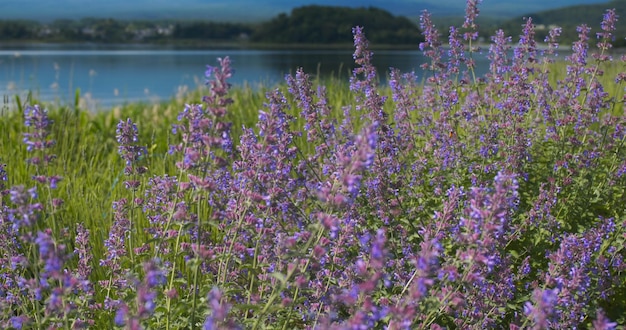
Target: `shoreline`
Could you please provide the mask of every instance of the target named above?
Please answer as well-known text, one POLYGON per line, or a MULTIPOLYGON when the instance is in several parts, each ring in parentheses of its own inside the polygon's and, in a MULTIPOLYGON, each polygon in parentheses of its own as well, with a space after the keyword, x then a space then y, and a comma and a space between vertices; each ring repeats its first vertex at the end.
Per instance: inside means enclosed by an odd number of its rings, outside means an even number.
MULTIPOLYGON (((295 44, 244 42, 221 42, 189 40, 181 40, 175 43, 167 42, 143 42, 121 43, 84 42, 68 41, 19 40, 21 41, 7 41, 0 43, 0 50, 11 50, 11 47, 28 48, 69 46, 86 47, 92 47, 95 49, 109 49, 132 48, 155 49, 190 50, 221 49, 264 50, 353 50, 355 46, 351 43, 323 44, 313 44, 299 43, 295 44)), ((389 44, 370 44, 372 50, 419 50, 419 43, 414 44, 395 45, 389 44)))
MULTIPOLYGON (((294 44, 272 43, 242 42, 224 42, 184 40, 175 43, 167 42, 149 42, 115 43, 91 42, 57 41, 25 40, 0 42, 0 51, 43 49, 49 50, 59 48, 65 50, 71 50, 73 46, 80 49, 109 50, 130 50, 134 49, 147 50, 211 50, 215 49, 226 50, 338 50, 353 51, 355 46, 351 43, 323 44, 310 44, 302 43, 294 44)), ((419 43, 399 45, 370 43, 370 49, 376 51, 392 51, 396 50, 407 51, 411 50, 420 51, 419 43)), ((482 43, 472 44, 472 48, 479 49, 473 53, 487 51, 492 43, 482 43)), ((626 54, 626 47, 613 47, 608 52, 612 54, 626 54)), ((561 43, 556 51, 571 51, 571 44, 561 43)), ((548 49, 548 43, 537 42, 536 50, 541 51, 548 49)), ((596 48, 594 43, 589 42, 589 49, 592 53, 596 48)), ((519 44, 513 42, 508 45, 513 49, 519 44)), ((446 43, 440 47, 445 50, 450 49, 446 43)))

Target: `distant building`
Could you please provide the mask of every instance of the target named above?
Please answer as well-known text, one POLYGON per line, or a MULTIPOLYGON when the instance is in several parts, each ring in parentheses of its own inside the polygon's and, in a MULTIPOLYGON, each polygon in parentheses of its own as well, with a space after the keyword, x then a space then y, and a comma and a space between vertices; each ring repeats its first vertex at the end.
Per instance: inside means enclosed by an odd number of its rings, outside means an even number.
POLYGON ((93 37, 97 35, 97 31, 94 28, 90 27, 85 27, 81 29, 81 33, 84 35, 90 36, 93 37))
POLYGON ((156 33, 159 35, 168 36, 172 35, 174 28, 174 26, 170 24, 166 27, 158 26, 156 28, 156 33))

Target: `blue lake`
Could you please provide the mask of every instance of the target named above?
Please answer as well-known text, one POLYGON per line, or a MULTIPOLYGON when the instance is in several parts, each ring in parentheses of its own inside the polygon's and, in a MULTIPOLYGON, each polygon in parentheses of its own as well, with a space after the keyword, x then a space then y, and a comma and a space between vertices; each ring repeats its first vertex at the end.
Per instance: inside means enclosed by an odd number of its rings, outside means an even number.
MULTIPOLYGON (((117 46, 85 45, 64 45, 45 44, 25 46, 0 46, 0 93, 4 95, 27 94, 30 90, 42 100, 65 102, 73 100, 77 88, 81 90, 81 95, 95 102, 103 108, 127 102, 141 101, 154 102, 167 100, 184 91, 196 88, 199 84, 203 84, 206 65, 217 65, 216 57, 230 56, 235 72, 231 81, 234 86, 263 84, 270 85, 283 81, 285 74, 291 73, 301 66, 306 72, 327 77, 333 75, 347 79, 353 66, 352 51, 348 50, 252 50, 230 49, 191 50, 146 46, 121 45, 117 46)), ((405 72, 414 71, 422 76, 421 64, 427 59, 417 50, 374 51, 374 63, 384 81, 390 66, 405 72)), ((477 72, 486 72, 489 61, 483 56, 476 56, 477 72)))

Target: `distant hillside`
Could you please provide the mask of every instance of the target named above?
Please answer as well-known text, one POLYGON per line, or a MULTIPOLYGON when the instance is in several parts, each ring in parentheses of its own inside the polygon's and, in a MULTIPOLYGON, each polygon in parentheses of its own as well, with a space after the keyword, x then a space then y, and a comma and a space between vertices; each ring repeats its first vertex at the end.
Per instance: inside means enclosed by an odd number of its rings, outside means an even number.
POLYGON ((416 48, 422 38, 419 28, 414 22, 404 17, 397 17, 384 10, 372 7, 366 8, 333 7, 328 6, 305 6, 293 10, 290 15, 280 14, 271 20, 256 24, 213 22, 204 20, 168 21, 131 21, 97 18, 89 18, 77 20, 56 20, 50 23, 41 23, 34 21, 13 20, 7 21, 0 20, 0 41, 7 41, 23 43, 36 42, 61 43, 89 42, 96 43, 137 43, 172 44, 198 47, 220 43, 243 47, 258 47, 327 46, 352 48, 352 28, 357 25, 364 27, 366 35, 374 47, 383 47, 387 46, 416 48))
POLYGON ((408 44, 417 45, 422 39, 419 29, 414 22, 405 17, 397 17, 384 10, 372 7, 366 8, 359 8, 320 6, 313 5, 293 9, 290 15, 281 14, 268 22, 259 25, 252 37, 252 41, 269 43, 294 44, 298 43, 311 44, 323 44, 352 43, 352 26, 364 26, 367 38, 374 44, 408 44))
MULTIPOLYGON (((483 0, 479 7, 481 11, 481 16, 485 17, 500 18, 507 18, 516 17, 521 14, 537 12, 574 5, 598 3, 609 1, 609 0, 512 0, 483 0)), ((414 2, 436 8, 427 8, 432 12, 434 16, 463 16, 466 1, 458 0, 421 0, 414 2)), ((409 15, 408 13, 403 15, 409 15)))
POLYGON ((595 40, 596 32, 600 31, 600 24, 606 10, 615 8, 616 12, 619 17, 616 25, 617 31, 615 32, 616 38, 614 45, 620 47, 626 46, 626 42, 623 37, 626 37, 626 0, 614 0, 601 4, 579 5, 565 7, 558 9, 543 11, 522 16, 504 22, 500 27, 508 34, 514 36, 518 36, 521 32, 524 17, 531 17, 537 28, 537 40, 543 41, 552 26, 560 26, 563 30, 561 38, 561 44, 570 44, 578 38, 576 27, 582 24, 586 24, 592 29, 590 35, 591 41, 595 40))

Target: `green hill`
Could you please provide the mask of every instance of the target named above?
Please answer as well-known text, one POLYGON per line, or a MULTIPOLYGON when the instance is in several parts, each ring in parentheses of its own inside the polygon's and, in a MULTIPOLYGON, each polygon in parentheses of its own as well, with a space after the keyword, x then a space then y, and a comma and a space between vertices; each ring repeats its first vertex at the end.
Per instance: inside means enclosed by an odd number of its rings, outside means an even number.
POLYGON ((414 22, 405 17, 397 17, 384 10, 372 7, 365 8, 334 7, 313 5, 293 9, 290 15, 281 14, 269 21, 261 24, 252 36, 253 41, 271 43, 282 43, 327 44, 350 43, 352 39, 352 26, 363 26, 368 39, 374 44, 408 44, 417 45, 422 39, 419 29, 414 22))
POLYGON ((626 42, 623 37, 626 37, 626 0, 616 0, 600 4, 580 5, 564 7, 563 8, 539 12, 518 17, 504 22, 500 27, 509 35, 515 36, 520 35, 524 17, 531 17, 536 26, 537 40, 543 41, 552 26, 558 26, 562 27, 562 34, 560 40, 562 44, 569 44, 578 39, 576 27, 582 24, 587 24, 591 29, 590 40, 595 40, 596 33, 600 31, 600 26, 603 16, 607 9, 615 9, 619 18, 616 25, 617 31, 615 32, 616 38, 614 45, 618 47, 622 47, 626 46, 626 42))

